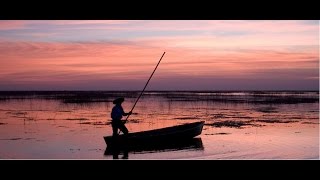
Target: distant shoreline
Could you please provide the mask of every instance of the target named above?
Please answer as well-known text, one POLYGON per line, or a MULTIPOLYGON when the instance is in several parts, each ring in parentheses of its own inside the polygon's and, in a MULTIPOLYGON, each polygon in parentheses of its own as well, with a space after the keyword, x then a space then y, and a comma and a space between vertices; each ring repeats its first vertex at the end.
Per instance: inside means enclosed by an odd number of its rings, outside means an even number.
MULTIPOLYGON (((169 102, 176 101, 185 102, 200 101, 222 103, 242 103, 265 104, 289 104, 312 103, 319 103, 319 91, 145 91, 142 97, 160 97, 165 99, 169 102)), ((141 91, 0 91, 0 101, 2 101, 32 99, 58 100, 64 103, 88 103, 111 102, 116 98, 123 97, 130 99, 136 99, 139 95, 141 91)))

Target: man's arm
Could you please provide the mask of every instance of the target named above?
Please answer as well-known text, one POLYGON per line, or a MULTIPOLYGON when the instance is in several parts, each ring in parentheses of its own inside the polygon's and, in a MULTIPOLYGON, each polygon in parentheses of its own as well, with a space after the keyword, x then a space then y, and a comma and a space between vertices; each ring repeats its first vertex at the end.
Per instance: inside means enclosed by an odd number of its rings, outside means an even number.
POLYGON ((126 114, 121 106, 122 115, 125 116, 133 114, 132 113, 132 111, 131 111, 127 113, 126 114))
POLYGON ((125 116, 133 114, 132 113, 132 111, 131 111, 127 113, 123 112, 124 117, 125 116))

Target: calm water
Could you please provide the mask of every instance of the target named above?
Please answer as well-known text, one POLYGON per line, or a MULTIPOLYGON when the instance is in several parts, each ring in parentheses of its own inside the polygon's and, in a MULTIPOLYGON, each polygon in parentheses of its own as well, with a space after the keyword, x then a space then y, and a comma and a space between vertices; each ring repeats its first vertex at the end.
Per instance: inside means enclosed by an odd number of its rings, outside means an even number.
MULTIPOLYGON (((135 132, 166 127, 185 123, 205 120, 205 125, 201 135, 189 142, 184 144, 179 143, 150 149, 146 148, 128 152, 128 159, 319 159, 319 92, 146 92, 140 100, 126 125, 130 132, 135 132)), ((140 92, 0 92, 0 159, 113 159, 112 154, 105 153, 106 145, 102 137, 112 134, 110 114, 113 105, 111 101, 116 97, 122 96, 127 99, 123 104, 125 112, 129 111, 140 92)), ((125 154, 120 153, 119 159, 125 154)))

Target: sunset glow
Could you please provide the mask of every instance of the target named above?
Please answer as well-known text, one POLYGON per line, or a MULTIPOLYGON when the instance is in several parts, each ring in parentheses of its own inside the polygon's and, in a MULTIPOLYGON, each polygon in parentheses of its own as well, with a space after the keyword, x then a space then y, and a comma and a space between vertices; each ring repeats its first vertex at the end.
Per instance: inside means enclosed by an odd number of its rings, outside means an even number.
POLYGON ((172 20, 166 21, 152 20, 142 21, 124 20, 86 21, 82 20, 76 21, 8 21, 0 20, 0 90, 141 90, 164 51, 166 54, 149 85, 147 90, 319 90, 319 21, 202 21, 172 20))

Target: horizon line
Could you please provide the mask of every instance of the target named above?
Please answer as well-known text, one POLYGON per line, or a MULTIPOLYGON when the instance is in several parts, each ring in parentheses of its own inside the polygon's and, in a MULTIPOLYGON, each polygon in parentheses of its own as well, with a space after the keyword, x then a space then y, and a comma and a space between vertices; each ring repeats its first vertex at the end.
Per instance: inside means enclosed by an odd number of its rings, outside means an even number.
MULTIPOLYGON (((143 92, 215 92, 219 91, 232 92, 238 92, 255 91, 292 91, 318 91, 319 93, 319 89, 317 90, 296 90, 298 89, 293 90, 287 89, 283 89, 285 90, 146 90, 143 92)), ((0 92, 14 92, 33 91, 35 92, 46 91, 50 92, 59 91, 79 91, 83 92, 88 91, 95 91, 116 92, 141 92, 141 90, 0 90, 0 92)))

